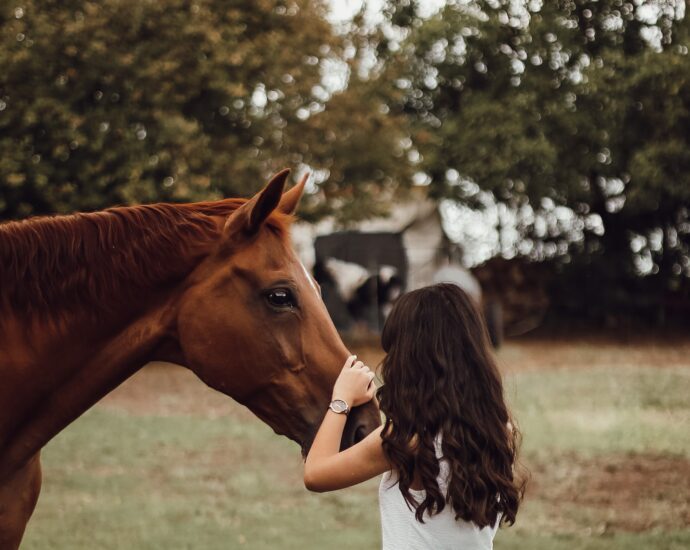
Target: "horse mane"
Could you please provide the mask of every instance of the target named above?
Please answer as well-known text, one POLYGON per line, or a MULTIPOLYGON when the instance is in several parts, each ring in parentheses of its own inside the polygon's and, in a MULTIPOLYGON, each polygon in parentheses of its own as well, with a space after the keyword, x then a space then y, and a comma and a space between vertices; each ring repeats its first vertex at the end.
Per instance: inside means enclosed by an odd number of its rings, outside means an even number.
MULTIPOLYGON (((157 204, 110 208, 99 212, 40 217, 0 224, 0 304, 13 309, 18 315, 64 311, 87 307, 93 310, 113 309, 122 304, 123 294, 133 296, 145 290, 175 282, 187 275, 206 252, 202 250, 221 236, 217 217, 227 217, 244 203, 245 199, 224 200, 183 204, 157 204)), ((276 234, 285 239, 290 216, 275 211, 265 223, 276 234)))

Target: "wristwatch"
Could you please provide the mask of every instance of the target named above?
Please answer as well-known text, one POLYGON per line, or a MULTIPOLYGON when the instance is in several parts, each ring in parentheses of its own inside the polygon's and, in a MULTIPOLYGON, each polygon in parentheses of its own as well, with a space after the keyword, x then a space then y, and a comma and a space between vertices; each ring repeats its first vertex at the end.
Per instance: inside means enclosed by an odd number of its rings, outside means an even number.
POLYGON ((329 405, 329 409, 335 413, 347 415, 350 411, 350 408, 346 401, 339 399, 334 399, 329 405))

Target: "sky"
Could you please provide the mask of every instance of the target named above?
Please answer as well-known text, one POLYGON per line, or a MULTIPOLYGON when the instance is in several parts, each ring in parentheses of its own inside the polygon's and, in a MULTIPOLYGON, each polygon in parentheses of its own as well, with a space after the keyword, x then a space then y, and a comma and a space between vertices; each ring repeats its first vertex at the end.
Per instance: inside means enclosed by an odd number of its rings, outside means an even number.
MULTIPOLYGON (((385 0, 329 0, 331 8, 331 21, 336 24, 346 22, 349 20, 365 5, 368 13, 372 20, 376 20, 376 14, 380 12, 385 0)), ((433 13, 441 7, 445 2, 445 0, 419 0, 420 11, 420 15, 427 16, 433 13)))

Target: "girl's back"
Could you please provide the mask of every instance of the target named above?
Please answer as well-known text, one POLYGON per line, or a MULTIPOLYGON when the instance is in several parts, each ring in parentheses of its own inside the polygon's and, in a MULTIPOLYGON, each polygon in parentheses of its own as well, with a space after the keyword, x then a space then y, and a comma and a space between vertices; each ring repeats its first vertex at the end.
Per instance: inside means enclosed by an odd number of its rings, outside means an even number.
MULTIPOLYGON (((446 506, 440 513, 432 515, 424 514, 424 524, 415 520, 415 512, 408 506, 397 485, 397 476, 393 470, 383 474, 379 488, 379 502, 381 518, 383 550, 398 550, 402 549, 417 550, 433 549, 438 550, 491 550, 499 521, 492 527, 479 528, 473 523, 455 519, 455 513, 451 506, 446 506)), ((447 461, 442 458, 441 437, 437 436, 435 443, 440 471, 436 481, 445 496, 448 484, 449 468, 447 461)), ((419 503, 424 499, 426 491, 410 489, 411 493, 419 503)))

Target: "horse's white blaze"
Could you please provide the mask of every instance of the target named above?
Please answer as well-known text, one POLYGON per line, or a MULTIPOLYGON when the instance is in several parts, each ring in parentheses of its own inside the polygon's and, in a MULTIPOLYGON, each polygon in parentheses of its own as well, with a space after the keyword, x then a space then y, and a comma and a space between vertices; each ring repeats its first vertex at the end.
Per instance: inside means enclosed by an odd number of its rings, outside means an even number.
POLYGON ((312 276, 308 271, 303 263, 300 261, 300 265, 310 285, 316 294, 318 295, 320 294, 315 282, 312 276))

